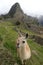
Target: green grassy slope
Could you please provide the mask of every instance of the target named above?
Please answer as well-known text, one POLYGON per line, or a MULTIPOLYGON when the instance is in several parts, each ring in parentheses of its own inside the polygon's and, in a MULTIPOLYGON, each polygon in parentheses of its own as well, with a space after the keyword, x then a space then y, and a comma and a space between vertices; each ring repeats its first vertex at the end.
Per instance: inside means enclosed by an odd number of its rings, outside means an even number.
MULTIPOLYGON (((15 44, 16 44, 16 39, 17 39, 18 33, 14 30, 15 26, 13 26, 13 24, 11 22, 2 22, 0 23, 0 49, 7 49, 9 51, 9 53, 11 53, 13 57, 12 59, 14 59, 15 62, 18 63, 18 65, 21 65, 21 63, 20 60, 17 58, 17 54, 16 54, 16 47, 15 44)), ((31 49, 31 53, 32 53, 32 55, 31 58, 27 61, 27 65, 43 65, 43 46, 42 46, 33 41, 32 39, 29 39, 27 41, 31 49)), ((1 57, 0 57, 0 65, 15 65, 12 63, 9 64, 10 61, 11 59, 10 58, 8 63, 6 58, 6 64, 4 60, 5 59, 5 55, 3 60, 3 62, 1 61, 1 57), (4 64, 3 64, 4 61, 4 64), (1 63, 2 62, 2 63, 1 63)), ((22 29, 23 32, 25 32, 25 33, 28 32, 29 34, 35 34, 33 32, 22 29)), ((0 50, 0 54, 1 54, 1 50, 0 50)))

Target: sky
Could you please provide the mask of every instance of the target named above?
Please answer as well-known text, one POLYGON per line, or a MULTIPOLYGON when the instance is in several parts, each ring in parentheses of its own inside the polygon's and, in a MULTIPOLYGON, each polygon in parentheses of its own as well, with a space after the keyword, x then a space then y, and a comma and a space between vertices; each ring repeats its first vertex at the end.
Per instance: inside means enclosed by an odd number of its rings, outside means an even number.
POLYGON ((19 3, 21 7, 25 14, 26 12, 27 15, 38 16, 43 15, 43 0, 0 0, 0 14, 4 14, 8 13, 12 5, 16 3, 17 1, 19 3))

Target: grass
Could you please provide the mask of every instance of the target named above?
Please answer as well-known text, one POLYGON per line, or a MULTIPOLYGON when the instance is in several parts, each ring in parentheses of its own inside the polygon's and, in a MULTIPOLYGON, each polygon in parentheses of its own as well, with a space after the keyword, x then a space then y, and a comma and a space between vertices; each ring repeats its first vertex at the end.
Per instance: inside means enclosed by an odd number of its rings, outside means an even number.
MULTIPOLYGON (((18 36, 18 33, 12 28, 16 28, 15 27, 11 22, 1 22, 0 25, 0 35, 1 39, 4 39, 2 40, 3 46, 4 47, 9 50, 12 54, 12 55, 17 63, 20 65, 21 65, 21 63, 19 59, 17 58, 16 47, 16 40, 18 36)), ((35 42, 31 39, 27 39, 27 41, 31 49, 32 56, 31 57, 28 61, 27 59, 27 65, 43 65, 43 46, 40 45, 35 42)), ((32 35, 32 34, 36 34, 32 32, 25 29, 21 29, 22 31, 26 33, 27 32, 32 35)), ((8 63, 7 65, 9 65, 8 63)), ((13 65, 13 64, 12 63, 12 65, 13 65)))

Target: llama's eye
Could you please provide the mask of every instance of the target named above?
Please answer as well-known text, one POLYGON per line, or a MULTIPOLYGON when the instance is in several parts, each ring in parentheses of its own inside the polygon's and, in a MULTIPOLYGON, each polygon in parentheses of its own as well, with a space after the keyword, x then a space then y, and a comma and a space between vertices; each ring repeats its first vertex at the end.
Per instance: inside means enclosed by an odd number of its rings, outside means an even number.
POLYGON ((24 43, 25 43, 25 41, 21 41, 24 43))

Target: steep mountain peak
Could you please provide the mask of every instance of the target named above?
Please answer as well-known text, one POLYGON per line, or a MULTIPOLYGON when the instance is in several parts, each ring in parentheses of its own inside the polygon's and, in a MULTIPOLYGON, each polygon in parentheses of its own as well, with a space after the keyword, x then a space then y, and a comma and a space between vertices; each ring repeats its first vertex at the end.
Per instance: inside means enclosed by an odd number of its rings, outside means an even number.
POLYGON ((26 15, 21 8, 19 4, 20 3, 15 3, 11 8, 9 12, 7 13, 9 14, 3 15, 2 16, 4 19, 9 18, 14 18, 15 21, 20 21, 24 22, 29 23, 37 24, 37 20, 38 22, 37 18, 35 18, 31 16, 26 15))
POLYGON ((20 4, 18 2, 13 5, 14 6, 20 8, 20 4))
POLYGON ((16 12, 20 12, 23 13, 23 12, 19 4, 20 3, 15 3, 11 8, 8 14, 12 17, 13 17, 16 12))

